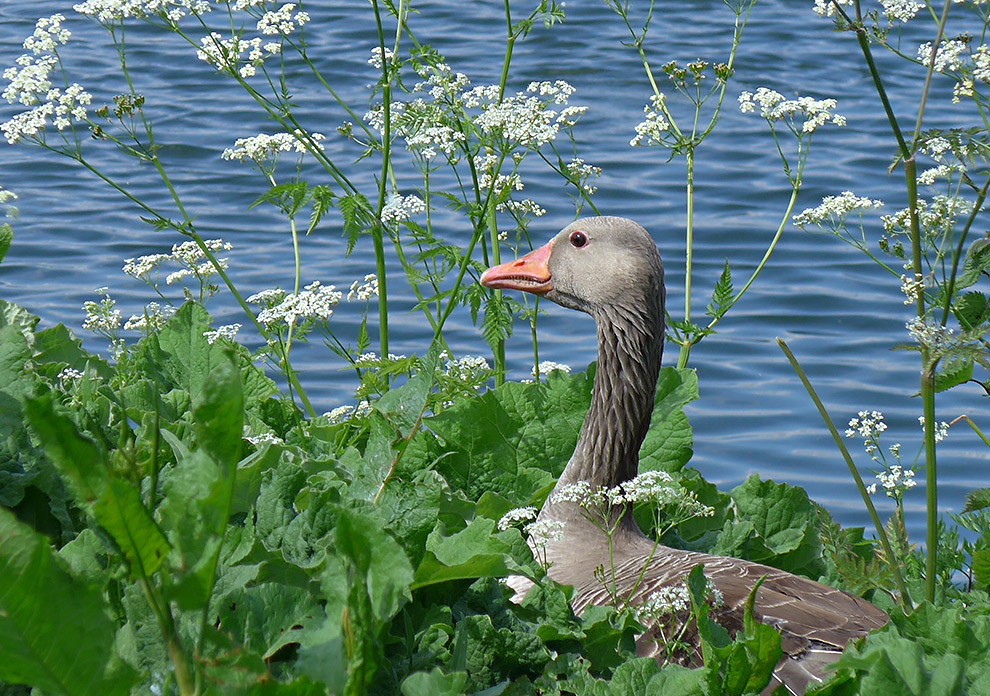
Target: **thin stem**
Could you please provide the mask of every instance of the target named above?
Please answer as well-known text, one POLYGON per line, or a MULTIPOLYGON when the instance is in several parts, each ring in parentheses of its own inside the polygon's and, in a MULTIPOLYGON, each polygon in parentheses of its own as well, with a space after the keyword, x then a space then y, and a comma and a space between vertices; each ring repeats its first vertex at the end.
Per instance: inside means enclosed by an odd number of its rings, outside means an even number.
POLYGON ((901 597, 901 602, 907 612, 913 607, 910 597, 888 537, 863 481, 843 441, 823 404, 794 355, 782 339, 777 338, 776 342, 782 350, 813 401, 846 463, 875 527, 880 542, 888 562, 894 574, 896 584, 901 597))
POLYGON ((961 420, 965 420, 971 428, 984 443, 990 448, 990 440, 971 419, 968 415, 962 414, 949 423, 950 427, 961 420))
POLYGON ((381 219, 384 206, 390 163, 391 139, 391 79, 389 75, 390 66, 385 53, 383 27, 377 0, 373 0, 373 4, 382 62, 383 88, 383 113, 382 160, 375 220, 371 233, 375 255, 379 293, 378 297, 379 317, 379 343, 380 355, 384 360, 388 354, 388 319, 387 286, 384 247, 384 231, 381 219))
MULTIPOLYGON (((686 238, 685 275, 684 286, 685 290, 684 311, 684 321, 689 324, 691 315, 691 294, 693 255, 693 248, 694 166, 694 151, 693 146, 686 150, 686 238)), ((692 345, 690 339, 681 344, 677 365, 678 369, 685 368, 692 345)))

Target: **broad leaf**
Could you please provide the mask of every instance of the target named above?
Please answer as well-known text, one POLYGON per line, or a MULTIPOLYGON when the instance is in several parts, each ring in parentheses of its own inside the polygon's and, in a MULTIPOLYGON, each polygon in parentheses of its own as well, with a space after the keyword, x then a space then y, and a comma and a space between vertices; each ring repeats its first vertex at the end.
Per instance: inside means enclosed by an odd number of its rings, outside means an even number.
POLYGON ((115 627, 107 614, 108 609, 100 591, 72 577, 58 560, 45 539, 22 524, 7 510, 0 508, 0 655, 0 679, 11 684, 27 684, 51 695, 82 696, 110 696, 127 694, 137 677, 130 669, 113 659, 115 627))

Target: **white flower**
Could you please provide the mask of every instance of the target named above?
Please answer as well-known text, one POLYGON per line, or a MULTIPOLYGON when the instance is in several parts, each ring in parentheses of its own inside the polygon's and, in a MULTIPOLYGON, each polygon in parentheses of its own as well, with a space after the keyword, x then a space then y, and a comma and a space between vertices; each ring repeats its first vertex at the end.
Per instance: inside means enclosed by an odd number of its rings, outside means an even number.
POLYGON ((950 328, 941 325, 933 320, 926 320, 916 317, 904 324, 910 335, 918 344, 927 348, 931 351, 941 353, 952 344, 954 331, 950 328))
MULTIPOLYGON (((934 70, 940 72, 959 70, 962 66, 963 59, 967 50, 967 43, 958 39, 942 40, 934 62, 934 70)), ((918 47, 917 57, 920 62, 926 65, 931 61, 932 47, 931 42, 927 42, 918 47)))
POLYGON ((923 277, 919 274, 915 274, 912 279, 907 276, 902 274, 900 278, 901 282, 901 291, 905 294, 906 298, 903 304, 908 305, 914 304, 920 296, 924 286, 923 277))
POLYGON ((581 187, 587 195, 592 195, 597 191, 597 187, 587 183, 590 179, 599 177, 602 173, 602 169, 585 163, 584 159, 574 158, 571 162, 564 166, 572 181, 581 187))
MULTIPOLYGON (((382 48, 377 46, 371 49, 371 56, 367 62, 375 68, 381 70, 383 66, 382 53, 382 48)), ((385 61, 391 63, 394 57, 394 52, 388 48, 384 48, 385 61)))
POLYGON ((497 528, 503 531, 515 526, 522 522, 527 522, 536 518, 537 514, 536 508, 531 506, 516 508, 510 510, 501 517, 497 524, 497 528))
POLYGON ((372 408, 369 402, 365 400, 354 406, 345 405, 337 407, 330 411, 323 414, 332 424, 340 423, 353 417, 359 417, 364 416, 370 413, 372 408))
POLYGON ((211 10, 210 3, 205 0, 86 0, 84 2, 74 5, 73 9, 78 13, 92 17, 102 24, 106 25, 130 18, 140 18, 149 15, 156 15, 164 17, 174 23, 189 13, 197 15, 205 14, 211 10))
POLYGON ((64 384, 66 382, 78 380, 83 378, 84 374, 80 371, 70 367, 66 367, 57 375, 57 379, 64 384))
POLYGON ((914 0, 880 0, 885 15, 890 22, 897 21, 906 22, 912 19, 925 5, 914 0))
POLYGON ((402 196, 394 192, 382 209, 381 214, 381 221, 385 224, 391 224, 406 220, 426 210, 426 206, 422 199, 416 195, 402 196))
POLYGON ((233 148, 225 149, 221 155, 223 159, 241 161, 250 160, 260 163, 271 161, 281 152, 294 152, 301 155, 308 153, 307 138, 312 146, 321 151, 325 148, 320 141, 325 140, 325 135, 317 133, 304 134, 301 130, 297 130, 292 133, 259 134, 251 137, 236 139, 233 148))
POLYGON ((759 106, 761 116, 768 121, 785 121, 797 133, 797 123, 792 124, 795 116, 802 116, 804 120, 800 127, 800 134, 810 134, 823 125, 830 122, 838 126, 843 126, 847 123, 845 117, 833 111, 837 104, 835 99, 816 100, 810 97, 801 97, 789 101, 780 93, 765 87, 759 87, 755 94, 748 91, 742 92, 739 97, 740 111, 744 113, 752 113, 759 106))
POLYGON ((358 301, 367 301, 374 297, 378 297, 379 293, 378 279, 376 274, 369 274, 364 277, 363 281, 355 281, 353 282, 347 295, 347 300, 350 301, 356 298, 358 301))
POLYGON ((444 375, 465 382, 477 382, 490 376, 491 369, 486 359, 479 356, 465 356, 456 360, 451 358, 447 352, 443 351, 440 355, 440 359, 445 361, 444 375))
POLYGON ((242 324, 236 323, 235 324, 218 326, 215 330, 205 331, 203 335, 211 345, 221 338, 232 342, 240 329, 242 324))
POLYGON ((334 308, 342 298, 342 293, 338 292, 333 285, 323 287, 319 281, 315 281, 304 287, 303 291, 297 294, 287 294, 276 304, 263 309, 258 315, 258 321, 268 327, 282 323, 293 326, 298 320, 315 320, 325 322, 329 321, 334 312, 334 308))
POLYGON ((123 327, 126 330, 146 330, 152 332, 158 332, 175 313, 176 309, 172 306, 162 306, 156 302, 151 302, 146 307, 144 312, 139 315, 132 315, 123 327))
POLYGON ((166 254, 155 254, 125 259, 122 269, 124 273, 138 279, 143 279, 153 271, 157 270, 163 262, 171 260, 173 256, 166 254))
POLYGON ((824 197, 821 204, 814 208, 807 208, 798 215, 793 217, 794 224, 802 228, 811 224, 822 226, 826 222, 830 223, 829 227, 838 227, 843 219, 852 212, 877 209, 885 205, 881 200, 858 196, 850 191, 845 191, 837 195, 824 197))
MULTIPOLYGON (((539 363, 538 368, 539 375, 547 375, 555 371, 560 371, 564 373, 570 373, 571 369, 569 365, 548 361, 543 361, 539 363)), ((537 367, 534 367, 531 372, 535 376, 537 376, 537 367)))
POLYGON ((657 620, 682 612, 687 611, 690 607, 690 592, 686 586, 682 583, 678 585, 662 587, 649 595, 645 601, 637 608, 637 616, 642 619, 657 620))
MULTIPOLYGON (((835 11, 833 4, 833 0, 814 0, 814 12, 821 16, 832 17, 835 11)), ((837 0, 837 4, 841 6, 853 6, 853 0, 837 0)))
POLYGON ((283 35, 292 33, 296 29, 296 25, 302 27, 311 20, 307 12, 298 12, 293 17, 292 13, 296 6, 294 3, 287 3, 275 11, 267 11, 257 23, 257 29, 266 35, 283 35))
MULTIPOLYGON (((934 439, 936 443, 940 442, 947 437, 949 428, 949 423, 943 421, 935 424, 934 429, 934 439)), ((924 430, 925 420, 924 416, 919 416, 919 423, 924 430)))
POLYGON ((639 146, 645 143, 648 146, 664 144, 663 138, 670 128, 670 124, 663 112, 665 101, 665 94, 650 96, 650 102, 644 108, 645 120, 634 127, 636 135, 630 142, 630 146, 639 146))
POLYGON ((858 412, 858 416, 853 418, 849 422, 849 430, 845 432, 846 437, 852 437, 858 432, 865 441, 876 440, 888 427, 884 420, 883 414, 878 411, 867 411, 863 410, 858 412))
POLYGON ((279 437, 269 432, 267 432, 256 435, 245 435, 243 439, 247 440, 248 442, 256 447, 266 444, 282 445, 285 442, 279 437))
POLYGON ((41 18, 37 20, 34 33, 23 42, 23 47, 36 55, 43 53, 55 53, 58 47, 67 43, 72 34, 61 26, 66 17, 60 14, 55 14, 45 18, 41 18))
POLYGON ((92 301, 86 301, 83 306, 87 316, 81 328, 105 335, 113 335, 120 326, 121 322, 121 314, 119 310, 115 309, 116 301, 111 298, 106 287, 96 289, 97 294, 102 295, 99 303, 92 301))
POLYGON ((537 550, 537 554, 544 554, 545 550, 549 543, 562 540, 565 523, 559 520, 546 519, 533 522, 527 525, 523 529, 524 533, 528 536, 530 542, 537 550))

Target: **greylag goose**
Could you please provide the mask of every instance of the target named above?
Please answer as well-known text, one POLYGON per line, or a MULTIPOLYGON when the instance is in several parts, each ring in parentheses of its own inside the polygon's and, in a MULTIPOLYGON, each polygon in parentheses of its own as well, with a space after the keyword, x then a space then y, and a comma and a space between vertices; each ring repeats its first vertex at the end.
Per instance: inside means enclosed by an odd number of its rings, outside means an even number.
MULTIPOLYGON (((640 447, 649 427, 663 348, 664 326, 663 265, 657 248, 646 229, 629 219, 613 217, 579 219, 562 230, 549 243, 516 260, 486 270, 480 279, 483 286, 532 292, 565 307, 586 312, 595 319, 598 341, 598 361, 591 401, 575 451, 557 483, 556 491, 580 481, 610 489, 637 476, 640 447)), ((617 589, 632 593, 632 604, 640 603, 659 588, 680 584, 692 568, 702 563, 708 580, 725 596, 719 622, 741 627, 744 603, 757 580, 765 578, 755 597, 755 617, 781 631, 783 655, 764 694, 783 683, 791 694, 803 694, 807 685, 822 681, 827 665, 837 659, 847 642, 887 623, 887 614, 866 601, 805 578, 758 563, 658 546, 644 535, 630 513, 618 508, 612 553, 617 589)), ((564 522, 561 539, 547 542, 545 557, 552 579, 574 586, 573 607, 578 614, 589 605, 609 602, 603 583, 595 577, 595 568, 609 564, 607 541, 601 529, 586 518, 577 504, 550 494, 538 519, 564 522)), ((648 634, 638 643, 639 654, 652 654, 648 634)))

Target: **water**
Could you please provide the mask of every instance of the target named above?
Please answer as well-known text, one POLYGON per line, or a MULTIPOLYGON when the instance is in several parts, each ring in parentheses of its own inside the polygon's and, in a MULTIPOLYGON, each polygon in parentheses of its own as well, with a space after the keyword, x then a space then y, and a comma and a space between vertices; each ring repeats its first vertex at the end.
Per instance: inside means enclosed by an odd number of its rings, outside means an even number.
MULTIPOLYGON (((695 436, 694 466, 724 489, 754 474, 803 486, 844 524, 868 525, 868 518, 842 461, 804 390, 773 341, 781 335, 796 353, 840 427, 861 408, 883 410, 890 426, 885 443, 902 442, 909 461, 921 441, 916 354, 890 349, 907 338, 902 325, 911 316, 896 283, 858 252, 833 239, 789 228, 763 275, 719 327, 691 353, 703 396, 688 409, 695 436)), ((836 34, 810 11, 811 2, 770 0, 754 10, 740 50, 722 121, 699 153, 696 178, 695 295, 698 316, 727 257, 738 288, 761 257, 783 213, 789 191, 763 120, 735 108, 738 92, 768 85, 786 95, 837 96, 849 126, 818 131, 796 212, 844 189, 886 201, 888 212, 905 206, 901 171, 886 175, 895 148, 852 35, 836 34)), ((130 65, 138 91, 145 93, 166 166, 205 236, 231 240, 231 276, 245 294, 292 281, 291 245, 285 222, 265 208, 246 209, 266 186, 242 165, 219 159, 234 139, 273 129, 229 82, 196 58, 189 45, 129 23, 130 65)), ((531 80, 569 80, 578 90, 571 102, 591 107, 577 130, 580 156, 604 169, 595 200, 600 212, 634 217, 652 231, 666 262, 669 303, 679 317, 683 308, 684 202, 682 161, 664 162, 664 151, 628 146, 650 92, 635 51, 621 45, 625 29, 602 2, 569 4, 567 23, 547 31, 539 27, 515 48, 509 89, 523 89, 531 80)), ((82 304, 97 286, 109 286, 126 319, 153 298, 148 288, 120 273, 122 258, 165 251, 180 238, 150 229, 122 197, 79 168, 35 148, 0 146, 0 185, 19 194, 14 245, 0 268, 0 297, 26 306, 47 325, 63 322, 79 331, 82 304)), ((434 46, 477 85, 498 82, 505 26, 500 3, 423 3, 412 21, 419 40, 434 46)), ((314 22, 308 34, 312 59, 359 114, 365 111, 374 71, 365 63, 376 36, 368 3, 331 4, 324 1, 306 4, 314 22)), ((68 2, 5 0, 0 5, 0 64, 12 65, 37 16, 63 11, 75 36, 63 56, 77 79, 100 100, 124 91, 115 56, 103 31, 72 14, 68 2)), ((717 0, 665 3, 653 23, 648 47, 656 67, 669 60, 725 60, 731 36, 731 13, 717 0)), ((332 219, 304 242, 303 278, 344 286, 374 269, 368 237, 347 258, 338 220, 332 219)), ((939 451, 941 510, 958 512, 968 489, 987 485, 987 450, 960 424, 939 451)), ((332 134, 347 116, 302 78, 291 86, 302 124, 329 135, 328 150, 358 186, 370 191, 376 166, 354 162, 360 152, 332 134)), ((551 305, 540 329, 541 358, 583 367, 596 356, 592 321, 551 305)), ((295 361, 318 411, 351 401, 354 383, 320 344, 298 347, 295 361)), ((531 230, 535 239, 547 239, 574 216, 560 181, 535 167, 525 172, 528 193, 549 211, 531 230)), ((396 271, 392 268, 392 351, 423 352, 427 331, 396 271)), ((93 159, 144 200, 168 208, 152 169, 90 142, 93 159)), ((895 108, 907 124, 913 119, 919 83, 913 71, 881 54, 895 108)), ((986 426, 986 400, 977 387, 966 387, 939 398, 940 421, 966 412, 986 426)), ((466 313, 457 313, 447 327, 452 347, 461 354, 484 354, 484 343, 466 313)), ((928 111, 928 126, 946 125, 963 110, 950 104, 951 85, 938 84, 928 111)), ((526 330, 520 330, 507 347, 514 377, 524 377, 532 360, 526 330)), ((440 210, 434 222, 452 242, 469 238, 464 219, 440 210)), ((924 494, 920 485, 907 496, 910 533, 922 537, 924 494)), ((245 322, 230 299, 222 295, 209 303, 218 323, 245 322)), ((333 321, 344 341, 352 340, 360 315, 345 305, 333 321)), ((855 440, 848 442, 864 470, 870 463, 855 440)), ((413 193, 419 182, 407 175, 400 183, 405 193, 413 193)), ((100 339, 84 336, 88 349, 106 351, 100 339)), ((929 39, 922 34, 904 39, 907 47, 929 39)), ((14 110, 3 104, 0 115, 5 121, 14 110)))

